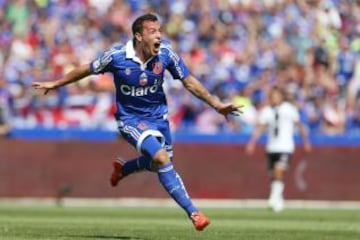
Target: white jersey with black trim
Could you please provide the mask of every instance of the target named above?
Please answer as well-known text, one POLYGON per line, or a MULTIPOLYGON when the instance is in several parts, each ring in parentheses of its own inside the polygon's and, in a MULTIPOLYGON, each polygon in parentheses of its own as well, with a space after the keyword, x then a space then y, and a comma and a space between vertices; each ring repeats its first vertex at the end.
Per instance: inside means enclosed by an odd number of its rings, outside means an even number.
POLYGON ((295 123, 300 120, 299 113, 295 106, 288 102, 284 102, 277 106, 273 107, 271 106, 267 106, 261 110, 259 117, 259 123, 267 125, 268 131, 267 138, 266 151, 269 153, 293 153, 295 148, 294 138, 295 130, 295 123))

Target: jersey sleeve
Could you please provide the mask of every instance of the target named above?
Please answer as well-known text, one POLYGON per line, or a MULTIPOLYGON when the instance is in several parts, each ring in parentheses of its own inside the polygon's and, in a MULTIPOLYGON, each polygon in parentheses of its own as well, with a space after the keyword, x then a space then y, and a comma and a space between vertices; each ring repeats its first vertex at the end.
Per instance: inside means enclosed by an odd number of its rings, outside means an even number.
POLYGON ((91 62, 90 67, 92 73, 97 74, 108 72, 111 72, 113 59, 113 55, 115 52, 117 50, 112 48, 102 53, 98 58, 91 62))
POLYGON ((182 80, 188 76, 189 76, 189 70, 188 68, 182 59, 178 56, 173 49, 170 44, 165 44, 164 48, 166 49, 167 59, 167 66, 166 68, 171 74, 174 79, 178 79, 182 80))

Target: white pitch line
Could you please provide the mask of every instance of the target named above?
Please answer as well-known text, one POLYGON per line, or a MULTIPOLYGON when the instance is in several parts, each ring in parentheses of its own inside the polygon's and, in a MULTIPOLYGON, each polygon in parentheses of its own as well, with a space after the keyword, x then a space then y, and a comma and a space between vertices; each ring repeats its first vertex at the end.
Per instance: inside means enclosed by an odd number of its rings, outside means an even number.
MULTIPOLYGON (((60 202, 55 198, 0 198, 0 205, 32 206, 53 206, 59 203, 63 206, 68 207, 177 207, 176 203, 171 199, 141 198, 63 198, 60 202)), ((267 200, 261 199, 193 199, 195 205, 204 208, 267 208, 267 200)), ((360 209, 360 201, 329 201, 307 200, 286 200, 285 203, 287 209, 360 209)))

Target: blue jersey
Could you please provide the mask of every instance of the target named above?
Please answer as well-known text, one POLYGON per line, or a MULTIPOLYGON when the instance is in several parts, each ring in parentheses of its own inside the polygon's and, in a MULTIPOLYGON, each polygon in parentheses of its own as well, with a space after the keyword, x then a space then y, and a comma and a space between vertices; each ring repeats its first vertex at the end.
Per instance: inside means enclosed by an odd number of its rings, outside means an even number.
POLYGON ((116 102, 117 108, 116 119, 123 121, 130 120, 134 118, 145 119, 162 119, 166 116, 168 111, 166 98, 163 90, 164 74, 165 68, 169 71, 174 79, 178 79, 182 80, 189 75, 189 71, 183 61, 174 51, 170 44, 164 41, 161 44, 159 53, 144 63, 137 57, 133 46, 133 42, 129 41, 125 46, 116 46, 103 53, 100 57, 93 61, 90 66, 91 70, 94 74, 109 72, 113 74, 116 91, 116 102))

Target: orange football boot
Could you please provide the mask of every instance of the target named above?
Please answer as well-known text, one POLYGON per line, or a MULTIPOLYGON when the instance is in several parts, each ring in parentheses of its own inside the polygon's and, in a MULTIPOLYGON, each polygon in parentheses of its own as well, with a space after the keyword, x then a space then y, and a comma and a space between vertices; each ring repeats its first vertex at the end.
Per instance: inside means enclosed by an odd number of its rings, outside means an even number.
POLYGON ((205 228, 210 224, 210 220, 202 213, 200 212, 196 212, 191 214, 191 217, 190 217, 196 230, 201 231, 205 228))
POLYGON ((120 159, 112 162, 113 168, 113 172, 112 172, 110 180, 111 186, 115 187, 124 176, 122 173, 122 169, 123 165, 120 161, 122 160, 120 159))

